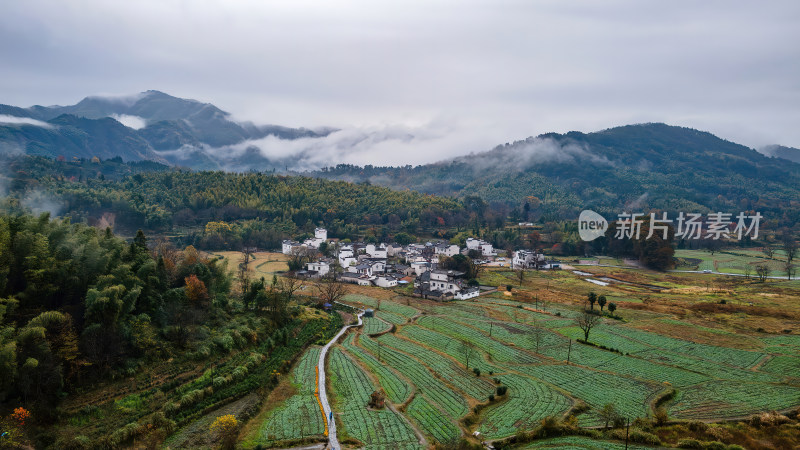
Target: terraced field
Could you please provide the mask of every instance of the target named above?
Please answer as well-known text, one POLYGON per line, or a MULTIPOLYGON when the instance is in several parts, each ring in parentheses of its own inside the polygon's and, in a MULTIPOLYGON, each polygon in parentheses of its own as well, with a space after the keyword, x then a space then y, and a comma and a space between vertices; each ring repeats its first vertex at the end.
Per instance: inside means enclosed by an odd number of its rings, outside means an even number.
POLYGON ((495 407, 491 407, 486 410, 484 420, 477 429, 489 439, 500 438, 515 434, 518 429, 527 429, 534 428, 540 420, 548 416, 561 416, 568 410, 572 403, 568 397, 544 383, 533 378, 514 374, 507 374, 502 376, 502 381, 509 389, 507 401, 501 403, 495 407))
POLYGON ((324 432, 324 426, 322 414, 315 395, 316 377, 315 367, 320 353, 320 347, 313 347, 308 349, 298 362, 292 372, 292 382, 297 392, 281 406, 272 411, 259 432, 260 438, 259 442, 267 444, 277 441, 296 439, 312 436, 321 436, 324 432))
MULTIPOLYGON (((547 312, 535 311, 510 299, 481 297, 473 301, 440 303, 418 301, 411 306, 383 299, 375 318, 366 319, 362 328, 352 330, 330 354, 329 369, 335 412, 345 436, 359 441, 366 448, 417 448, 422 434, 429 445, 436 442, 446 443, 478 431, 483 440, 499 440, 538 426, 545 417, 561 417, 578 406, 577 423, 584 428, 604 425, 599 411, 610 404, 626 419, 653 417, 656 402, 675 420, 714 420, 738 418, 769 410, 784 410, 800 406, 800 376, 792 375, 800 371, 800 337, 792 335, 748 335, 738 339, 735 333, 697 326, 697 342, 691 340, 694 324, 679 317, 660 315, 639 323, 605 319, 589 333, 592 345, 576 342, 584 336, 574 320, 580 308, 563 305, 549 306, 547 312), (381 387, 391 408, 373 410, 366 407, 371 392, 381 387), (671 330, 670 335, 654 333, 660 326, 671 330), (663 395, 674 392, 674 398, 659 402, 663 395), (507 388, 504 396, 497 394, 499 385, 507 388), (674 330, 686 330, 686 338, 674 330), (473 349, 466 364, 468 346, 473 349)), ((279 427, 306 421, 309 434, 320 433, 318 423, 312 426, 312 404, 301 403, 309 391, 300 390, 265 423, 276 440, 298 436, 279 427)), ((525 448, 619 448, 619 443, 576 437, 565 437, 540 441, 525 448)), ((362 306, 377 308, 378 301, 370 296, 351 294, 345 299, 362 306)), ((293 374, 298 379, 309 374, 303 358, 293 374)))
POLYGON ((348 436, 358 440, 364 444, 365 448, 376 448, 398 446, 409 448, 421 447, 418 439, 410 426, 402 416, 388 409, 375 410, 366 408, 371 394, 376 388, 363 370, 339 349, 335 347, 330 356, 329 367, 332 387, 335 394, 333 407, 342 423, 342 428, 338 429, 341 437, 348 436))

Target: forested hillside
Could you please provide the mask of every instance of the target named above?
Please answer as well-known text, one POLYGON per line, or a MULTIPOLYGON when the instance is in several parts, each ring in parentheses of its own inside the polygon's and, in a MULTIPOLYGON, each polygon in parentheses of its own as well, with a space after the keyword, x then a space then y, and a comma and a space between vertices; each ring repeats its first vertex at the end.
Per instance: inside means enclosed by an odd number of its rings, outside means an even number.
POLYGON ((194 172, 171 170, 156 165, 156 171, 140 171, 141 162, 121 165, 113 161, 86 162, 60 162, 40 158, 18 157, 9 163, 7 184, 13 197, 35 210, 39 206, 35 200, 45 198, 50 207, 78 222, 113 226, 115 230, 130 235, 140 228, 153 233, 178 233, 202 247, 239 249, 244 244, 277 249, 282 239, 299 236, 322 223, 327 227, 332 237, 355 238, 366 234, 377 240, 402 232, 413 234, 427 230, 464 225, 469 222, 470 215, 460 201, 409 191, 396 191, 384 187, 311 178, 254 173, 194 172))
POLYGON ((129 244, 112 233, 66 220, 51 220, 46 213, 39 216, 0 214, 0 413, 4 446, 33 445, 37 448, 117 448, 132 440, 160 442, 177 428, 214 409, 246 396, 249 407, 256 407, 278 380, 276 373, 285 371, 309 344, 325 338, 342 324, 339 315, 318 313, 302 318, 304 307, 292 303, 294 288, 274 280, 271 284, 257 281, 247 288, 250 301, 241 302, 241 289, 231 292, 232 278, 224 259, 208 259, 191 246, 180 250, 165 242, 153 243, 140 231, 129 244))
POLYGON ((744 146, 727 141, 705 132, 662 124, 645 124, 620 127, 592 133, 547 134, 499 146, 491 151, 430 165, 411 167, 362 167, 342 165, 315 172, 315 176, 332 179, 344 179, 355 182, 366 181, 396 188, 463 197, 477 195, 486 201, 507 204, 513 216, 528 219, 524 204, 535 204, 534 217, 574 220, 582 209, 590 208, 611 217, 623 211, 656 209, 701 212, 716 211, 731 212, 759 210, 775 228, 796 225, 800 216, 800 165, 783 159, 768 157, 744 146))

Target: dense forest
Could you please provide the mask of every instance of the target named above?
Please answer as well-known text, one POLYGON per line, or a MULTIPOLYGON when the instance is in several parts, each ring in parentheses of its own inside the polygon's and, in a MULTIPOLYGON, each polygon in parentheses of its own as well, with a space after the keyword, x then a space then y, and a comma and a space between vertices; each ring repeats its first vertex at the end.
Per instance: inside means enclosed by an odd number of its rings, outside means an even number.
POLYGON ((299 306, 290 307, 295 287, 256 279, 246 291, 253 300, 242 303, 241 286, 232 291, 231 272, 222 260, 206 258, 191 246, 179 250, 166 241, 150 242, 141 230, 129 243, 110 232, 67 220, 53 220, 47 215, 0 214, 0 419, 9 445, 23 444, 29 439, 42 446, 83 448, 83 441, 112 447, 135 436, 152 435, 156 440, 210 408, 275 385, 275 372, 284 369, 308 345, 329 334, 341 321, 338 315, 301 322, 299 306), (154 388, 134 397, 140 407, 120 409, 119 400, 129 388, 117 387, 118 394, 86 394, 99 386, 122 379, 154 388), (210 363, 214 369, 192 376, 196 368, 210 363), (76 407, 75 400, 89 400, 88 406, 76 407), (109 398, 116 399, 102 408, 97 406, 109 398), (75 423, 74 414, 84 417, 75 423))
POLYGON ((193 172, 177 170, 163 170, 165 166, 142 162, 119 165, 119 161, 55 161, 44 158, 18 157, 9 161, 9 194, 34 210, 45 209, 71 217, 74 222, 83 221, 112 226, 120 233, 131 235, 140 228, 152 233, 181 234, 191 243, 203 248, 240 248, 243 244, 276 249, 282 239, 301 236, 323 223, 332 236, 354 239, 363 235, 364 230, 375 239, 387 239, 398 232, 417 234, 436 228, 462 226, 469 223, 470 216, 460 201, 409 191, 395 191, 382 187, 302 177, 277 176, 257 173, 193 172), (139 170, 142 164, 152 164, 155 170, 139 170), (224 222, 222 226, 205 228, 209 222, 224 222))
MULTIPOLYGON (((576 222, 583 196, 540 174, 516 175, 532 183, 511 193, 506 201, 487 201, 483 195, 466 194, 460 197, 445 197, 408 190, 395 190, 370 184, 369 177, 380 168, 362 167, 365 181, 353 183, 300 176, 285 176, 260 173, 190 172, 146 161, 124 163, 119 158, 65 161, 19 155, 7 160, 5 175, 0 175, 0 193, 9 193, 4 206, 12 211, 46 211, 101 228, 112 227, 115 232, 130 239, 141 228, 149 235, 165 238, 181 247, 189 245, 206 250, 239 250, 244 247, 278 249, 283 239, 306 239, 316 226, 325 226, 332 238, 378 242, 409 242, 428 239, 443 239, 463 246, 467 237, 478 237, 490 241, 496 248, 510 251, 519 248, 542 249, 553 255, 610 254, 642 258, 634 245, 611 246, 605 237, 587 244, 578 237, 576 222), (518 222, 532 222, 534 226, 518 227, 518 222), (542 195, 529 195, 515 200, 522 192, 542 195)), ((779 180, 760 185, 747 182, 760 193, 730 197, 717 196, 703 204, 679 196, 670 202, 680 211, 707 212, 715 208, 730 213, 759 211, 763 214, 760 242, 778 242, 781 235, 796 233, 800 205, 791 194, 797 187, 779 180)), ((671 187, 653 186, 654 196, 644 194, 612 211, 611 203, 596 204, 589 198, 587 206, 606 213, 607 218, 633 207, 643 212, 660 211, 655 205, 671 187)), ((653 173, 638 171, 625 176, 610 172, 601 182, 615 184, 604 189, 623 199, 626 184, 634 184, 642 177, 657 177, 653 173)), ((719 242, 677 240, 675 247, 719 245, 719 242)), ((507 177, 497 177, 495 182, 484 185, 484 189, 494 189, 508 182, 507 177)), ((358 168, 339 167, 327 173, 332 176, 358 168)), ((678 190, 687 186, 685 181, 665 181, 678 190)), ((743 240, 736 245, 752 245, 751 240, 743 240)), ((585 180, 602 172, 581 175, 585 180)), ((730 143, 734 150, 753 156, 730 143)), ((770 164, 764 170, 780 170, 770 164)), ((795 177, 788 166, 787 178, 795 177)), ((678 213, 669 209, 671 218, 678 213)))

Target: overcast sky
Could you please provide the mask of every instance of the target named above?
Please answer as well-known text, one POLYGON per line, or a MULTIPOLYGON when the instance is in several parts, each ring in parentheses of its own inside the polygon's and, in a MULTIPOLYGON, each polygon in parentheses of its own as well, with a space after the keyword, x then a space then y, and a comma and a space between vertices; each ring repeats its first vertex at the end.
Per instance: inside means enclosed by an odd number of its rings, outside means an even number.
POLYGON ((89 94, 129 94, 151 89, 212 103, 241 119, 290 126, 332 126, 367 133, 403 130, 394 145, 360 148, 363 162, 419 163, 491 148, 497 144, 547 132, 592 131, 623 124, 655 121, 707 130, 722 137, 754 147, 775 143, 800 147, 800 11, 799 1, 564 1, 362 1, 128 1, 23 1, 4 2, 0 16, 0 102, 20 106, 75 103, 89 94))

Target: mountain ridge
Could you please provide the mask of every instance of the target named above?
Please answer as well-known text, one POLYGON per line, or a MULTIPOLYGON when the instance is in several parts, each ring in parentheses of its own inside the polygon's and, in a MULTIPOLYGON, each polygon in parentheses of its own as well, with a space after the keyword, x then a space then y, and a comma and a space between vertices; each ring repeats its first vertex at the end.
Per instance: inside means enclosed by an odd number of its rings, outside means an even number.
POLYGON ((270 136, 288 140, 306 137, 323 137, 334 129, 311 130, 304 128, 292 128, 276 125, 258 125, 248 122, 234 122, 229 113, 209 103, 175 97, 160 91, 150 90, 135 95, 122 97, 88 96, 74 105, 48 107, 37 105, 26 108, 0 104, 0 115, 41 121, 37 130, 35 123, 3 123, 0 116, 0 153, 26 153, 54 157, 58 156, 83 158, 97 156, 103 158, 119 156, 126 160, 135 161, 145 159, 193 168, 194 161, 201 161, 207 167, 226 169, 229 163, 235 164, 238 157, 229 147, 270 136), (127 115, 145 122, 143 128, 133 129, 121 123, 127 115), (110 118, 131 131, 124 131, 109 123, 106 118, 110 118), (202 154, 203 157, 187 159, 174 156, 186 154, 202 154), (76 121, 64 119, 65 115, 77 118, 83 127, 75 127, 76 121), (131 144, 127 149, 124 144, 110 145, 112 140, 131 144))

